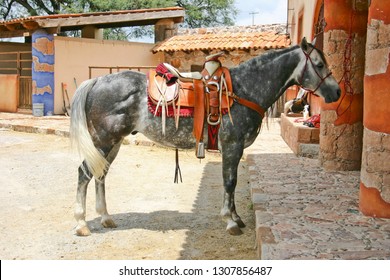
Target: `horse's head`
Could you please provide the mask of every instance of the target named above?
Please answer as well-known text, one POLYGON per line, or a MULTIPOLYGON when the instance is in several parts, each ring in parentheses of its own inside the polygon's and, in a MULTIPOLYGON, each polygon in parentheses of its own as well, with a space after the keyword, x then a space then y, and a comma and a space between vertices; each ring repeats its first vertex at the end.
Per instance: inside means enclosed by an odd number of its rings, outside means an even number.
POLYGON ((329 69, 325 58, 322 52, 314 47, 314 45, 307 42, 305 38, 303 38, 300 45, 302 52, 302 59, 298 66, 297 70, 301 73, 298 74, 298 82, 300 86, 307 90, 319 95, 324 98, 326 103, 336 102, 340 98, 341 90, 337 82, 329 69))

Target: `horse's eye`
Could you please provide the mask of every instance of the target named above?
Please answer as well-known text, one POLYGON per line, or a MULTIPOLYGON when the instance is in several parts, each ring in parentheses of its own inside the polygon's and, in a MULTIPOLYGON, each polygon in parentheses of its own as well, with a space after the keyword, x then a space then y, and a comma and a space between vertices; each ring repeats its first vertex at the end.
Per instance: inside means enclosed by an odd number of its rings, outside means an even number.
POLYGON ((320 69, 322 69, 324 66, 325 65, 321 62, 317 64, 317 67, 320 69))

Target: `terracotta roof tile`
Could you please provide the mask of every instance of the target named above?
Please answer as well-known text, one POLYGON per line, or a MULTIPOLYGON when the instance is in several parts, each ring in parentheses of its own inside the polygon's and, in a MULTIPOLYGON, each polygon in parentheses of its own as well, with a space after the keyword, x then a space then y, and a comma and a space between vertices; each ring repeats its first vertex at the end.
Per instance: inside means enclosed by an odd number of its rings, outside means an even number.
POLYGON ((159 52, 191 51, 194 50, 227 50, 242 49, 246 50, 251 49, 276 49, 288 47, 291 43, 288 35, 278 33, 274 31, 256 32, 229 32, 207 33, 202 28, 202 32, 189 35, 176 35, 156 45, 152 50, 154 53, 159 52))

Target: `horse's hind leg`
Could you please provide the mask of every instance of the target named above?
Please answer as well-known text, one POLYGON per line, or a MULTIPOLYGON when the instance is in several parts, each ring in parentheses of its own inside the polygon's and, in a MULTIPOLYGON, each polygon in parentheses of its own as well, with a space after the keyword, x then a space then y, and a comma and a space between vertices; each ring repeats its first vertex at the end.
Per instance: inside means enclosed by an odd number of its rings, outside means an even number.
POLYGON ((76 233, 79 236, 86 236, 90 235, 90 231, 85 220, 86 216, 86 202, 87 188, 90 181, 92 177, 92 175, 89 171, 84 161, 80 166, 78 170, 78 183, 76 199, 76 205, 75 209, 74 216, 77 222, 76 233))
MULTIPOLYGON (((86 202, 87 188, 89 183, 93 176, 91 172, 89 171, 85 161, 80 166, 78 170, 79 177, 78 178, 78 183, 76 199, 76 205, 74 215, 77 222, 76 233, 79 236, 87 236, 91 234, 86 221, 86 202)), ((95 180, 96 196, 96 210, 102 217, 101 223, 105 227, 114 228, 116 226, 108 213, 106 204, 105 195, 105 177, 108 171, 108 169, 100 180, 95 180)), ((122 142, 119 142, 112 147, 106 157, 107 161, 111 164, 117 155, 122 142)))
POLYGON ((238 144, 234 144, 236 145, 231 145, 227 148, 223 149, 222 157, 223 159, 223 176, 224 190, 223 206, 221 212, 223 219, 227 222, 227 226, 226 230, 232 235, 238 235, 242 234, 241 228, 245 227, 245 225, 236 211, 235 202, 235 189, 237 182, 237 175, 238 167, 241 157, 243 153, 243 148, 238 144))
MULTIPOLYGON (((106 228, 115 228, 116 226, 115 222, 113 221, 111 217, 108 213, 107 208, 105 196, 105 177, 108 171, 108 169, 100 180, 95 180, 96 198, 96 209, 97 213, 101 215, 102 219, 101 220, 101 224, 106 228)), ((116 157, 119 151, 122 141, 113 146, 113 147, 106 158, 109 163, 110 165, 116 157)))
POLYGON ((115 222, 113 221, 111 217, 108 213, 107 208, 105 196, 105 176, 99 180, 95 180, 96 198, 96 211, 100 216, 101 214, 101 224, 106 228, 115 228, 116 226, 115 222))

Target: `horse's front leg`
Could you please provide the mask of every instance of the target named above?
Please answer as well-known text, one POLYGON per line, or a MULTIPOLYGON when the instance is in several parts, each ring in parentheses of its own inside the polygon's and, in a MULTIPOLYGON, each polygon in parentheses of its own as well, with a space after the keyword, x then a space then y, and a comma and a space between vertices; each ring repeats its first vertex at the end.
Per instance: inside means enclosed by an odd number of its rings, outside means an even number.
POLYGON ((226 230, 232 235, 238 235, 242 234, 241 228, 245 227, 245 225, 240 217, 237 213, 235 205, 235 189, 237 182, 237 173, 238 167, 241 157, 243 153, 243 146, 238 144, 234 144, 236 145, 231 145, 227 148, 223 149, 222 154, 223 177, 224 191, 223 206, 221 212, 223 219, 227 222, 227 226, 226 230))

